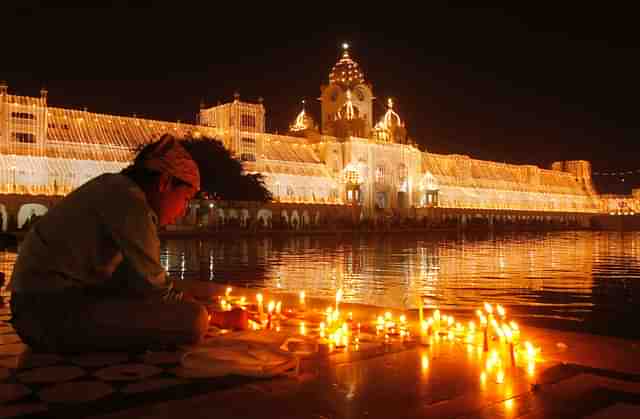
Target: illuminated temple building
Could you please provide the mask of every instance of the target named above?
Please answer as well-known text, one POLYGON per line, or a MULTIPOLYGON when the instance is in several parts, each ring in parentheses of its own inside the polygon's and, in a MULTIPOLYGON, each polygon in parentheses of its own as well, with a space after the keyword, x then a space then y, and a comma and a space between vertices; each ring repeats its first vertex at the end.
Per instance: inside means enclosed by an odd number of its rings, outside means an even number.
POLYGON ((242 161, 246 171, 262 173, 275 201, 337 205, 359 203, 364 217, 373 217, 400 209, 428 207, 587 213, 603 213, 604 205, 592 186, 590 162, 584 161, 556 161, 550 169, 478 160, 465 155, 442 155, 419 150, 407 135, 406 122, 394 109, 391 100, 387 101, 385 114, 375 116, 373 87, 345 47, 329 75, 328 83, 321 85, 321 119, 318 124, 303 108, 291 124, 287 135, 265 133, 265 104, 243 102, 237 94, 233 101, 212 107, 201 106, 196 125, 103 114, 47 106, 47 91, 42 90, 40 97, 26 97, 9 94, 7 83, 0 83, 0 194, 63 195, 89 179, 105 172, 116 172, 126 166, 132 158, 132 149, 167 132, 180 137, 187 135, 217 138, 242 161))

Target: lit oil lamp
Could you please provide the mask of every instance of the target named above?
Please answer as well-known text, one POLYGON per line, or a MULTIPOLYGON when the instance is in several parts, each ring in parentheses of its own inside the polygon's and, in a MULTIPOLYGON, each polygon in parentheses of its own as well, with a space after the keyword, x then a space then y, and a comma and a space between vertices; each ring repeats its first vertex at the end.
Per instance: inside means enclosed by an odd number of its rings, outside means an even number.
POLYGON ((487 318, 483 315, 481 313, 480 319, 481 325, 483 329, 483 350, 484 352, 488 352, 488 325, 487 318))
POLYGON ((343 291, 342 289, 338 289, 336 293, 335 302, 336 300, 335 307, 335 311, 338 312, 339 312, 339 305, 342 299, 343 295, 343 291))
POLYGON ((516 345, 519 343, 520 335, 520 331, 519 327, 515 321, 511 321, 509 324, 513 334, 513 340, 516 345))
POLYGON ((264 315, 263 308, 263 296, 261 293, 257 293, 259 294, 256 294, 256 298, 258 305, 258 316, 261 321, 264 315))
POLYGON ((513 335, 511 329, 507 324, 503 325, 503 329, 504 335, 509 346, 509 350, 511 363, 512 366, 515 366, 516 362, 515 357, 514 346, 512 337, 513 335))
POLYGON ((306 308, 305 291, 300 291, 299 295, 299 299, 300 311, 306 311, 306 308))
POLYGON ((376 322, 376 330, 377 334, 383 333, 385 325, 385 321, 383 316, 378 316, 376 322))
POLYGON ((435 328, 436 333, 439 332, 441 324, 441 315, 439 310, 435 310, 433 314, 434 324, 434 330, 435 328))
POLYGON ((272 315, 275 307, 275 303, 273 300, 269 302, 268 307, 268 316, 267 329, 270 329, 272 325, 272 315))

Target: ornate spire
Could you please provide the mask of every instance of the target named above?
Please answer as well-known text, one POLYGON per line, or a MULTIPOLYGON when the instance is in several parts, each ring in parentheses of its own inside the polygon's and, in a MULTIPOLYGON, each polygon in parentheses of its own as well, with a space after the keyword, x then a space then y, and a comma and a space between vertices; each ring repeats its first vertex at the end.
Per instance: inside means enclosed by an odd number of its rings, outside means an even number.
POLYGON ((358 63, 351 59, 349 52, 349 44, 345 42, 342 45, 342 52, 341 57, 337 63, 334 66, 329 76, 330 83, 335 84, 340 84, 349 88, 350 88, 358 84, 364 83, 364 74, 360 69, 358 63))

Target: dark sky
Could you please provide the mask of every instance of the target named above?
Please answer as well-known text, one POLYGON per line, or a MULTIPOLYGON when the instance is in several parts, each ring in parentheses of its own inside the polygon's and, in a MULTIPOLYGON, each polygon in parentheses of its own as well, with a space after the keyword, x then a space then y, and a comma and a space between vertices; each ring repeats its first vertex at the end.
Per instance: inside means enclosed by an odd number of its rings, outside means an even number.
POLYGON ((376 120, 384 110, 385 97, 392 96, 412 138, 431 152, 467 154, 475 158, 547 166, 556 159, 584 159, 592 161, 594 173, 634 171, 624 176, 593 176, 607 181, 612 192, 640 186, 640 122, 636 116, 640 87, 639 39, 636 19, 631 10, 607 8, 468 9, 409 9, 398 5, 366 6, 367 11, 336 13, 328 6, 306 2, 290 8, 298 14, 283 14, 276 20, 245 2, 240 10, 181 8, 173 1, 172 7, 97 9, 55 9, 32 6, 3 10, 3 41, 0 47, 0 80, 6 80, 12 94, 37 95, 40 87, 47 86, 50 106, 87 109, 97 112, 192 122, 202 98, 209 104, 228 101, 237 89, 244 100, 254 101, 261 96, 266 102, 268 131, 284 131, 300 109, 300 99, 307 98, 308 108, 319 120, 319 89, 339 56, 340 43, 350 41, 352 57, 359 62, 378 99, 376 120), (326 24, 331 16, 352 17, 356 24, 326 24))

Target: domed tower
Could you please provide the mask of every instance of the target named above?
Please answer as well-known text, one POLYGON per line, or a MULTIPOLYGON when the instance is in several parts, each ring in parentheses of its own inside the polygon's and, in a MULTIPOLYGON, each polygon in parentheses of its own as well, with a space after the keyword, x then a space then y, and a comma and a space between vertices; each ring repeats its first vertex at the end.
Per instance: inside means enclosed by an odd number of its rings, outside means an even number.
POLYGON ((315 132, 317 137, 317 127, 311 115, 306 112, 305 107, 305 102, 303 99, 302 104, 302 110, 297 116, 293 124, 289 125, 289 134, 295 136, 307 136, 315 132))
POLYGON ((346 43, 342 45, 343 50, 341 57, 334 66, 329 76, 329 85, 321 85, 321 98, 322 130, 323 134, 339 137, 355 136, 369 138, 372 126, 373 98, 371 85, 365 82, 365 77, 357 62, 352 59, 349 54, 349 47, 346 43))
POLYGON ((389 98, 387 104, 388 109, 384 116, 381 119, 375 126, 373 130, 373 137, 378 141, 405 144, 407 143, 407 136, 406 129, 399 115, 393 109, 393 102, 391 98, 389 98))

